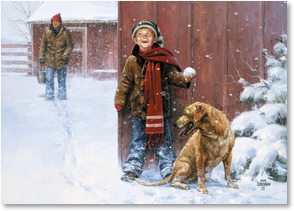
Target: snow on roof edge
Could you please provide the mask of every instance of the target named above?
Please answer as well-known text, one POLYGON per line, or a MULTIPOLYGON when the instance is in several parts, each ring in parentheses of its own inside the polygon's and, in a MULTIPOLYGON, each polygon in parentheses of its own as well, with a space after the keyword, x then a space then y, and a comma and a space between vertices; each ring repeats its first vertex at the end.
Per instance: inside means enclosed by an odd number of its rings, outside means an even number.
POLYGON ((35 23, 50 22, 52 16, 58 13, 61 13, 61 17, 63 22, 77 22, 110 21, 117 21, 118 17, 118 5, 117 1, 58 1, 60 2, 52 1, 47 1, 42 4, 36 11, 33 15, 28 18, 27 23, 35 23))

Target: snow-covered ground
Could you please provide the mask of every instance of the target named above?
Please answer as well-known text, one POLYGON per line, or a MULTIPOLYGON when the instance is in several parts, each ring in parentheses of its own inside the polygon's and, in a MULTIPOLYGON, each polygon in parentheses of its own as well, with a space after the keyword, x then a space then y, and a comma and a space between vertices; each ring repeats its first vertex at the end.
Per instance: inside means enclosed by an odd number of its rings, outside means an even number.
MULTIPOLYGON (((68 101, 45 101, 43 97, 45 86, 38 84, 36 78, 22 74, 2 74, 1 84, 2 100, 1 106, 2 118, 1 150, 2 158, 2 203, 7 204, 287 204, 287 183, 279 183, 265 179, 269 186, 259 186, 257 182, 262 182, 260 178, 252 180, 249 176, 243 176, 237 183, 241 189, 228 189, 224 180, 222 165, 218 166, 211 176, 216 182, 206 183, 209 194, 203 195, 196 190, 197 184, 191 184, 191 190, 179 190, 166 185, 158 187, 147 187, 141 186, 136 183, 125 183, 120 180, 122 173, 118 163, 117 150, 117 114, 113 104, 114 95, 117 83, 115 80, 100 81, 90 78, 68 78, 68 101)), ((139 179, 146 180, 160 180, 159 172, 145 171, 139 179)))

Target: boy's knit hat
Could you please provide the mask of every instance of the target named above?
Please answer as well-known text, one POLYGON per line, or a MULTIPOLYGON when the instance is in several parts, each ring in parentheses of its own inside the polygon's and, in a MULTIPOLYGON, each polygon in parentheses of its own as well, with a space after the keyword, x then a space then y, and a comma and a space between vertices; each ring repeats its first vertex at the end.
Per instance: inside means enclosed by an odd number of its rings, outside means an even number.
POLYGON ((142 21, 138 23, 133 27, 132 32, 132 39, 134 40, 136 33, 137 30, 141 28, 149 28, 154 31, 156 38, 157 36, 157 41, 156 43, 161 47, 163 47, 163 38, 161 34, 160 30, 156 23, 150 20, 145 20, 143 21, 142 21))
POLYGON ((62 14, 58 13, 52 17, 50 22, 53 22, 51 21, 56 20, 60 22, 61 23, 62 22, 61 15, 62 14))

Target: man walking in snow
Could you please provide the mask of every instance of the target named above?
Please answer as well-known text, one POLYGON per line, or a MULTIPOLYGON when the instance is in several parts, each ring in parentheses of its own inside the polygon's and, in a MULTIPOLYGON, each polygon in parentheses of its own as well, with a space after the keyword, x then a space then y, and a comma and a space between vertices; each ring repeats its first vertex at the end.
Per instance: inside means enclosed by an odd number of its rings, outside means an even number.
POLYGON ((67 67, 70 55, 73 49, 74 44, 70 32, 62 25, 62 21, 60 13, 58 13, 51 18, 49 30, 48 28, 44 33, 41 42, 39 54, 40 63, 43 64, 45 63, 47 67, 46 70, 46 100, 54 100, 54 77, 55 71, 57 71, 58 77, 58 99, 63 100, 67 100, 66 85, 66 77, 67 67))
POLYGON ((129 155, 126 162, 123 167, 124 174, 120 179, 124 181, 131 182, 141 174, 147 147, 154 149, 157 156, 161 175, 164 179, 172 173, 172 166, 176 157, 173 146, 168 120, 170 114, 169 95, 169 85, 172 84, 187 89, 190 85, 190 80, 196 76, 195 72, 191 74, 185 74, 181 72, 181 68, 171 51, 162 47, 163 43, 161 33, 156 23, 148 20, 137 23, 132 30, 132 38, 135 43, 132 54, 127 60, 122 73, 115 96, 115 106, 117 111, 121 111, 125 105, 127 96, 131 89, 134 88, 130 98, 132 113, 132 134, 129 149, 129 155))

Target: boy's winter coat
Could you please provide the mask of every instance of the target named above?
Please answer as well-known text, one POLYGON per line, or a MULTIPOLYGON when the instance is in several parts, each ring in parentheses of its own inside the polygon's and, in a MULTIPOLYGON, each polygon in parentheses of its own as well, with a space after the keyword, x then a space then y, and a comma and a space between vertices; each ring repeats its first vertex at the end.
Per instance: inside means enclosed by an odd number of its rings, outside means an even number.
MULTIPOLYGON (((146 106, 144 92, 145 82, 146 62, 143 58, 139 56, 139 46, 135 45, 131 55, 127 60, 123 70, 122 74, 118 83, 118 87, 116 91, 115 100, 115 104, 124 107, 126 102, 129 91, 133 92, 130 97, 131 107, 132 116, 137 119, 141 118, 146 119, 146 106)), ((160 63, 161 67, 161 78, 162 94, 163 114, 164 118, 169 117, 170 113, 170 103, 169 84, 184 88, 189 88, 190 82, 186 84, 184 76, 175 66, 164 63, 160 63)))
POLYGON ((45 31, 42 38, 40 47, 39 56, 40 60, 46 59, 45 60, 45 64, 49 67, 59 69, 65 67, 68 63, 69 57, 73 49, 74 44, 70 33, 62 24, 61 28, 58 34, 56 35, 53 29, 52 25, 51 24, 50 28, 45 31))

